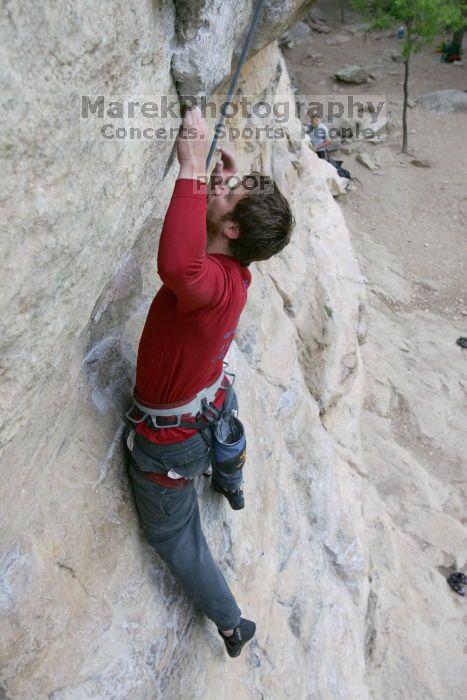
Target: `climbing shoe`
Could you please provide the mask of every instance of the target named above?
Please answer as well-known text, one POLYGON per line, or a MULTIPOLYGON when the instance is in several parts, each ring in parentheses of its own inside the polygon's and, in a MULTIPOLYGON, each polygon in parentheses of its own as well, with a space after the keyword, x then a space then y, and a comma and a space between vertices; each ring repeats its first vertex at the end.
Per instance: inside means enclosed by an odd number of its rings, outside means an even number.
POLYGON ((452 589, 461 596, 465 596, 464 585, 467 584, 467 577, 464 573, 460 572, 454 572, 449 576, 447 580, 452 589))
POLYGON ((214 490, 223 495, 227 498, 232 509, 237 510, 243 509, 245 505, 244 495, 242 489, 237 489, 233 491, 226 490, 213 481, 212 484, 214 490))
POLYGON ((218 631, 224 641, 228 655, 233 658, 239 656, 244 645, 254 636, 256 629, 256 624, 252 621, 242 618, 241 618, 240 622, 234 629, 233 634, 229 637, 225 636, 220 629, 218 631))

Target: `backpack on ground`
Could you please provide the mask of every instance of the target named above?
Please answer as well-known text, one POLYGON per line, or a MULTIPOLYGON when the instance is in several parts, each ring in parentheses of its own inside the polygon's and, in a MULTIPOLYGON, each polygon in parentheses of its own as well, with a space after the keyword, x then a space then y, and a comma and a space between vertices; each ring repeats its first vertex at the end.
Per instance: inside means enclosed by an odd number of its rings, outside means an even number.
POLYGON ((350 173, 347 169, 343 167, 343 161, 336 159, 332 157, 328 157, 328 162, 332 164, 336 169, 339 176, 351 180, 353 179, 350 173))

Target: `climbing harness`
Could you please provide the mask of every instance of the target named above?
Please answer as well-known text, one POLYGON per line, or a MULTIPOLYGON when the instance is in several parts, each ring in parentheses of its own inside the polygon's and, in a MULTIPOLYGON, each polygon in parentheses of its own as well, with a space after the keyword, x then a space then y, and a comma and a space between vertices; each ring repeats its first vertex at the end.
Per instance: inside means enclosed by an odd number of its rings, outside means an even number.
MULTIPOLYGON (((209 387, 202 390, 189 402, 160 405, 149 404, 135 397, 133 405, 125 415, 132 424, 137 425, 145 421, 152 428, 156 430, 164 428, 187 428, 198 430, 200 435, 210 450, 212 464, 226 474, 232 474, 243 467, 246 459, 246 440, 244 426, 238 418, 238 408, 232 408, 230 395, 235 381, 235 374, 226 370, 228 363, 224 363, 224 368, 219 378, 209 387), (219 410, 213 403, 217 390, 222 387, 227 391, 223 405, 219 410), (232 380, 224 388, 223 382, 227 374, 232 380), (142 414, 140 418, 132 415, 135 411, 142 414), (188 422, 187 418, 196 419, 188 422), (170 422, 161 423, 162 419, 170 422)), ((132 428, 126 432, 126 443, 131 453, 135 446, 136 429, 132 428)), ((183 476, 171 469, 165 473, 171 479, 177 479, 183 476)))
POLYGON ((199 429, 215 423, 220 417, 223 411, 216 408, 213 401, 219 388, 224 388, 228 391, 235 381, 235 374, 226 370, 228 363, 224 361, 222 371, 217 379, 208 387, 201 390, 191 399, 187 402, 176 402, 168 404, 152 404, 143 400, 137 396, 136 391, 134 393, 132 407, 124 414, 129 422, 136 425, 146 422, 149 426, 156 429, 169 428, 184 428, 199 429), (231 381, 224 386, 225 377, 232 377, 231 381), (196 422, 181 419, 191 419, 195 418, 196 422), (141 415, 134 417, 135 411, 141 415))
MULTIPOLYGON (((207 171, 213 154, 216 147, 216 143, 225 118, 225 112, 230 105, 241 70, 245 61, 254 35, 258 24, 264 0, 258 0, 252 19, 249 30, 244 43, 237 67, 230 83, 227 99, 224 103, 221 110, 221 116, 219 121, 215 128, 214 137, 207 157, 206 166, 207 171)), ((163 174, 164 180, 173 163, 175 156, 177 145, 175 141, 163 174)))
POLYGON ((187 402, 166 404, 152 404, 145 402, 134 393, 133 404, 129 411, 125 414, 130 423, 139 424, 145 421, 149 417, 154 428, 164 428, 191 427, 191 424, 187 425, 182 425, 182 417, 196 416, 212 403, 218 390, 221 386, 223 382, 225 374, 223 370, 215 382, 208 387, 203 389, 193 398, 187 402), (132 416, 135 406, 142 415, 139 419, 132 416), (166 421, 159 422, 158 418, 167 418, 166 421), (168 418, 173 418, 173 421, 168 422, 168 418))

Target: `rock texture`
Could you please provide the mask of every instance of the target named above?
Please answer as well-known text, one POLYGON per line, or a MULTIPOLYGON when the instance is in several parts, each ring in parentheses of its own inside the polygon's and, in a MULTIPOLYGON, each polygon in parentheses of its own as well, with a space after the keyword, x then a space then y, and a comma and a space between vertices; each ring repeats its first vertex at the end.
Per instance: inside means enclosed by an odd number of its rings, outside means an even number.
POLYGON ((437 314, 415 307, 416 287, 409 284, 399 259, 361 230, 356 236, 359 256, 368 279, 369 305, 369 338, 362 350, 366 373, 366 385, 362 424, 363 462, 367 470, 367 485, 362 500, 370 553, 370 593, 368 601, 366 653, 369 691, 373 698, 407 697, 434 700, 447 697, 460 700, 465 694, 466 671, 465 666, 465 600, 451 591, 445 578, 455 569, 465 570, 467 555, 465 484, 466 480, 465 453, 467 445, 464 422, 467 407, 465 385, 465 352, 454 343, 463 328, 461 321, 455 324, 437 314))
MULTIPOLYGON (((159 285, 155 260, 158 236, 177 170, 161 177, 173 144, 79 139, 79 94, 161 94, 174 92, 181 39, 193 48, 193 64, 181 84, 200 86, 199 64, 206 13, 214 3, 132 3, 100 2, 87 14, 73 5, 9 3, 2 43, 9 55, 1 75, 7 84, 3 156, 9 172, 4 191, 12 203, 4 218, 2 297, 2 535, 0 560, 1 656, 0 696, 6 699, 160 698, 366 698, 365 617, 369 605, 368 560, 360 503, 362 476, 359 424, 363 379, 360 349, 366 334, 365 290, 344 221, 328 187, 328 175, 308 147, 289 135, 276 141, 235 144, 243 165, 271 172, 291 201, 298 222, 292 244, 275 260, 255 266, 250 300, 228 360, 237 374, 241 413, 249 434, 245 512, 233 514, 210 490, 206 479, 198 483, 205 533, 246 615, 258 620, 258 636, 235 664, 226 656, 214 627, 183 598, 168 572, 140 537, 121 450, 122 417, 131 393, 137 343, 149 304, 159 285)), ((256 54, 246 66, 239 91, 251 95, 292 93, 287 70, 275 43, 256 54)), ((269 3, 257 46, 268 43, 302 9, 294 3, 269 3)), ((209 65, 221 64, 210 85, 224 78, 248 14, 246 5, 237 9, 238 25, 224 54, 215 41, 210 48, 209 65)), ((223 19, 210 19, 213 34, 225 28, 224 4, 217 4, 223 19)))
MULTIPOLYGON (((436 118, 427 110, 416 107, 410 115, 410 147, 418 159, 431 161, 432 167, 417 171, 410 162, 415 156, 400 154, 400 132, 389 128, 385 142, 365 147, 381 169, 372 172, 347 158, 344 163, 361 183, 351 194, 339 200, 351 232, 354 248, 368 283, 368 337, 361 350, 365 369, 365 397, 361 425, 363 453, 359 467, 365 469, 366 486, 362 500, 370 562, 366 639, 366 661, 369 695, 376 700, 462 700, 467 686, 467 650, 466 601, 448 586, 446 579, 453 569, 467 571, 466 467, 467 437, 464 420, 467 413, 466 354, 455 342, 466 333, 465 226, 467 207, 463 177, 453 177, 453 162, 457 174, 467 171, 467 149, 458 146, 466 121, 462 112, 436 118), (433 139, 433 130, 441 128, 445 137, 441 143, 433 139), (432 193, 442 191, 443 207, 432 193)), ((338 55, 325 49, 326 38, 314 34, 314 49, 322 51, 326 60, 322 67, 306 64, 306 49, 299 47, 286 55, 299 92, 306 94, 346 62, 378 67, 382 76, 372 89, 387 96, 391 124, 402 110, 400 78, 392 81, 391 54, 395 41, 394 32, 376 42, 355 40, 343 46, 338 55)), ((417 53, 411 71, 411 81, 418 95, 442 89, 448 74, 453 87, 464 89, 460 70, 440 62, 431 45, 417 53)), ((339 3, 328 4, 326 20, 341 32, 339 3)), ((345 146, 348 153, 363 146, 357 142, 345 146)))
MULTIPOLYGON (((186 95, 211 94, 230 75, 232 60, 240 55, 245 37, 251 21, 256 4, 248 0, 238 0, 234 2, 226 2, 222 0, 176 0, 176 26, 178 42, 173 55, 172 67, 179 94, 186 95)), ((315 0, 264 0, 257 30, 253 41, 251 53, 255 52, 269 43, 306 14, 315 0)))

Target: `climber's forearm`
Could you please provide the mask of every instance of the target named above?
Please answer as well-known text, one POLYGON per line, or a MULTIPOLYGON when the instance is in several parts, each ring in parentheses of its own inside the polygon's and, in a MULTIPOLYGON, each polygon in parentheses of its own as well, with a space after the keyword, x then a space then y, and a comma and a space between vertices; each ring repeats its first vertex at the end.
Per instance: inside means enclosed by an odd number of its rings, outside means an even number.
POLYGON ((332 143, 332 141, 331 139, 327 139, 323 144, 319 144, 315 149, 316 151, 321 150, 325 148, 332 143))

